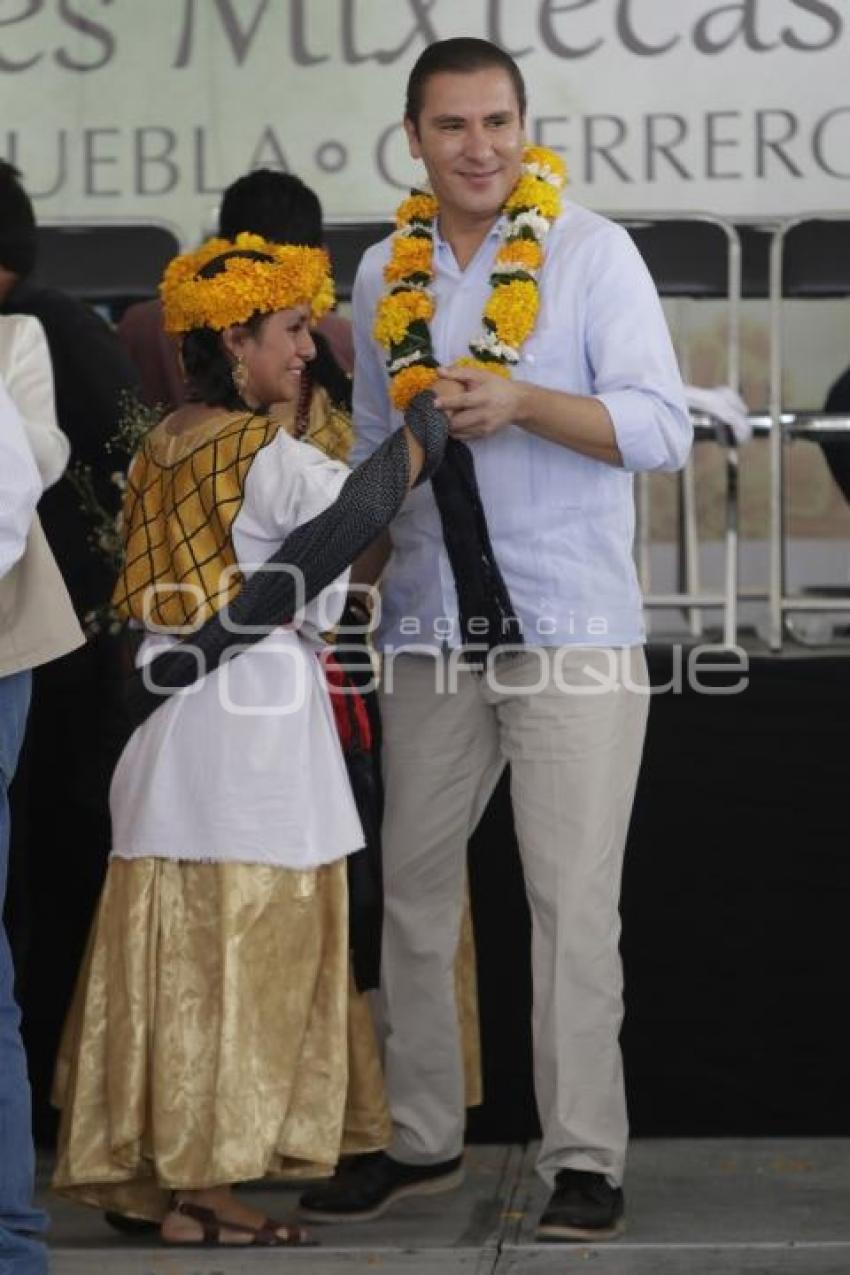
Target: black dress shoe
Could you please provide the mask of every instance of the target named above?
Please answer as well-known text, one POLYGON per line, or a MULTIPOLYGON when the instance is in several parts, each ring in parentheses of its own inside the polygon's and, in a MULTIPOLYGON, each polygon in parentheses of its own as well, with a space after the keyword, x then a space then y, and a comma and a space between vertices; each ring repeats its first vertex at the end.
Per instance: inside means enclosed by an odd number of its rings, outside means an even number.
POLYGON ((555 1189, 540 1219, 535 1237, 542 1241, 600 1240, 613 1238, 623 1232, 624 1196, 621 1188, 611 1186, 602 1174, 565 1168, 556 1173, 555 1189))
POLYGON ((409 1196, 438 1194, 460 1185, 463 1180, 462 1157, 430 1165, 417 1166, 403 1164, 393 1159, 383 1151, 359 1156, 355 1162, 338 1171, 330 1182, 302 1194, 299 1212, 307 1221, 322 1222, 368 1221, 380 1217, 398 1199, 409 1196))

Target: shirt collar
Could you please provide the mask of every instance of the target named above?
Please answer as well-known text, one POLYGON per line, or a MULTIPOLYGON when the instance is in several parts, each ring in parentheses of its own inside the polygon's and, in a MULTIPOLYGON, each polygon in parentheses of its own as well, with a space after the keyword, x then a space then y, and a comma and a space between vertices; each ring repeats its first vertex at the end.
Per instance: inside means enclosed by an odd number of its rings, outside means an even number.
MULTIPOLYGON (((434 224, 434 244, 437 251, 444 251, 449 248, 448 242, 444 238, 440 229, 439 218, 438 216, 434 224)), ((501 214, 496 220, 485 238, 485 241, 492 241, 498 239, 501 233, 504 222, 504 214, 501 214)))

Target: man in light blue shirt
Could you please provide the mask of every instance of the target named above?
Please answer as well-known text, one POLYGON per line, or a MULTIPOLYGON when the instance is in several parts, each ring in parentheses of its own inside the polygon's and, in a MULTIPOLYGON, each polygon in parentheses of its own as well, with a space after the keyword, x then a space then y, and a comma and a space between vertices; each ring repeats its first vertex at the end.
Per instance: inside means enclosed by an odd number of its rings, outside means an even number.
MULTIPOLYGON (((383 706, 386 801, 384 831, 385 919, 382 991, 387 1028, 386 1076, 394 1130, 389 1152, 362 1162, 303 1199, 308 1217, 375 1218, 401 1196, 449 1188, 462 1176, 463 1072, 452 978, 460 917, 467 841, 504 765, 510 762, 514 815, 533 922, 535 1090, 544 1134, 537 1169, 554 1190, 539 1226, 540 1239, 605 1238, 621 1230, 627 1124, 618 1036, 622 1013, 618 902, 623 852, 643 743, 648 702, 641 600, 632 557, 634 471, 678 469, 687 457, 692 434, 676 362, 654 285, 625 230, 566 201, 544 237, 537 319, 507 377, 459 362, 480 335, 509 195, 522 175, 525 97, 520 71, 506 53, 482 40, 458 39, 429 46, 410 75, 405 124, 412 155, 423 160, 439 210, 433 236, 431 345, 442 376, 436 387, 455 439, 469 446, 488 533, 459 566, 437 485, 414 491, 360 576, 374 575, 388 554, 377 643, 384 656, 383 706), (480 570, 485 586, 497 579, 511 615, 512 651, 488 643, 483 669, 459 657, 474 628, 463 606, 463 578, 480 570)), ((391 404, 386 355, 372 334, 392 247, 387 240, 365 254, 354 289, 356 461, 373 451, 402 420, 391 404)))
MULTIPOLYGON (((488 416, 468 409, 455 414, 454 435, 470 441, 493 547, 529 644, 632 646, 644 641, 642 606, 632 552, 634 524, 632 473, 681 467, 688 453, 692 435, 675 358, 656 290, 626 230, 566 200, 564 212, 547 234, 539 318, 509 382, 468 369, 456 373, 471 387, 468 398, 483 384, 500 405, 488 416), (524 391, 552 393, 552 415, 563 409, 563 421, 520 420, 513 412, 524 391), (580 396, 589 419, 586 429, 599 431, 591 441, 571 437, 571 407, 580 396)), ((379 645, 391 650, 448 636, 449 646, 458 644, 457 599, 435 501, 427 486, 409 497, 392 527, 392 555, 383 580, 379 645)), ((353 464, 373 451, 402 418, 389 407, 385 360, 371 333, 376 306, 385 286, 381 273, 390 253, 386 240, 366 252, 354 291, 356 358, 354 401, 356 436, 353 464)), ((463 270, 438 224, 435 240, 435 316, 430 325, 437 359, 445 366, 466 352, 465 342, 480 328, 498 236, 498 224, 493 224, 463 270)))

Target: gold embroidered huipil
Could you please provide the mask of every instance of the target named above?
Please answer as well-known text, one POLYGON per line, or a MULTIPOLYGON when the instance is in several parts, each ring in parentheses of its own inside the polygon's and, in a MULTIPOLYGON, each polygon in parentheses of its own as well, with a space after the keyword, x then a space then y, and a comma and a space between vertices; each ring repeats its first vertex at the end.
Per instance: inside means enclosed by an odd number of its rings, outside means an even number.
POLYGON ((166 421, 156 427, 144 441, 131 466, 124 506, 125 560, 113 594, 113 605, 121 619, 133 619, 147 627, 172 632, 196 628, 218 611, 238 592, 242 582, 231 538, 231 527, 242 505, 246 476, 258 451, 273 439, 282 422, 241 412, 200 422, 197 427, 178 434, 169 432, 166 421))

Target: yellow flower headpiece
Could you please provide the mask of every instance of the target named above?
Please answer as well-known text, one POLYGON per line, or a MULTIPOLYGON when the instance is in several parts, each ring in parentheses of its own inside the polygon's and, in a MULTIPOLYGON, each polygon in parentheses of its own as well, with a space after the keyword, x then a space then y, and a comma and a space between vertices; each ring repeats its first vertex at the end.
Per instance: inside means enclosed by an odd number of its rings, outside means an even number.
POLYGON ((165 271, 159 290, 163 305, 166 331, 182 334, 195 328, 206 327, 218 330, 247 321, 253 314, 271 312, 304 304, 310 305, 312 320, 317 320, 333 306, 335 297, 327 253, 321 248, 269 242, 259 235, 243 232, 232 241, 220 238, 210 239, 193 252, 182 254, 171 261, 165 271), (240 251, 261 253, 271 260, 264 261, 242 256, 229 257, 220 273, 210 278, 200 278, 200 273, 208 263, 225 254, 240 251))

